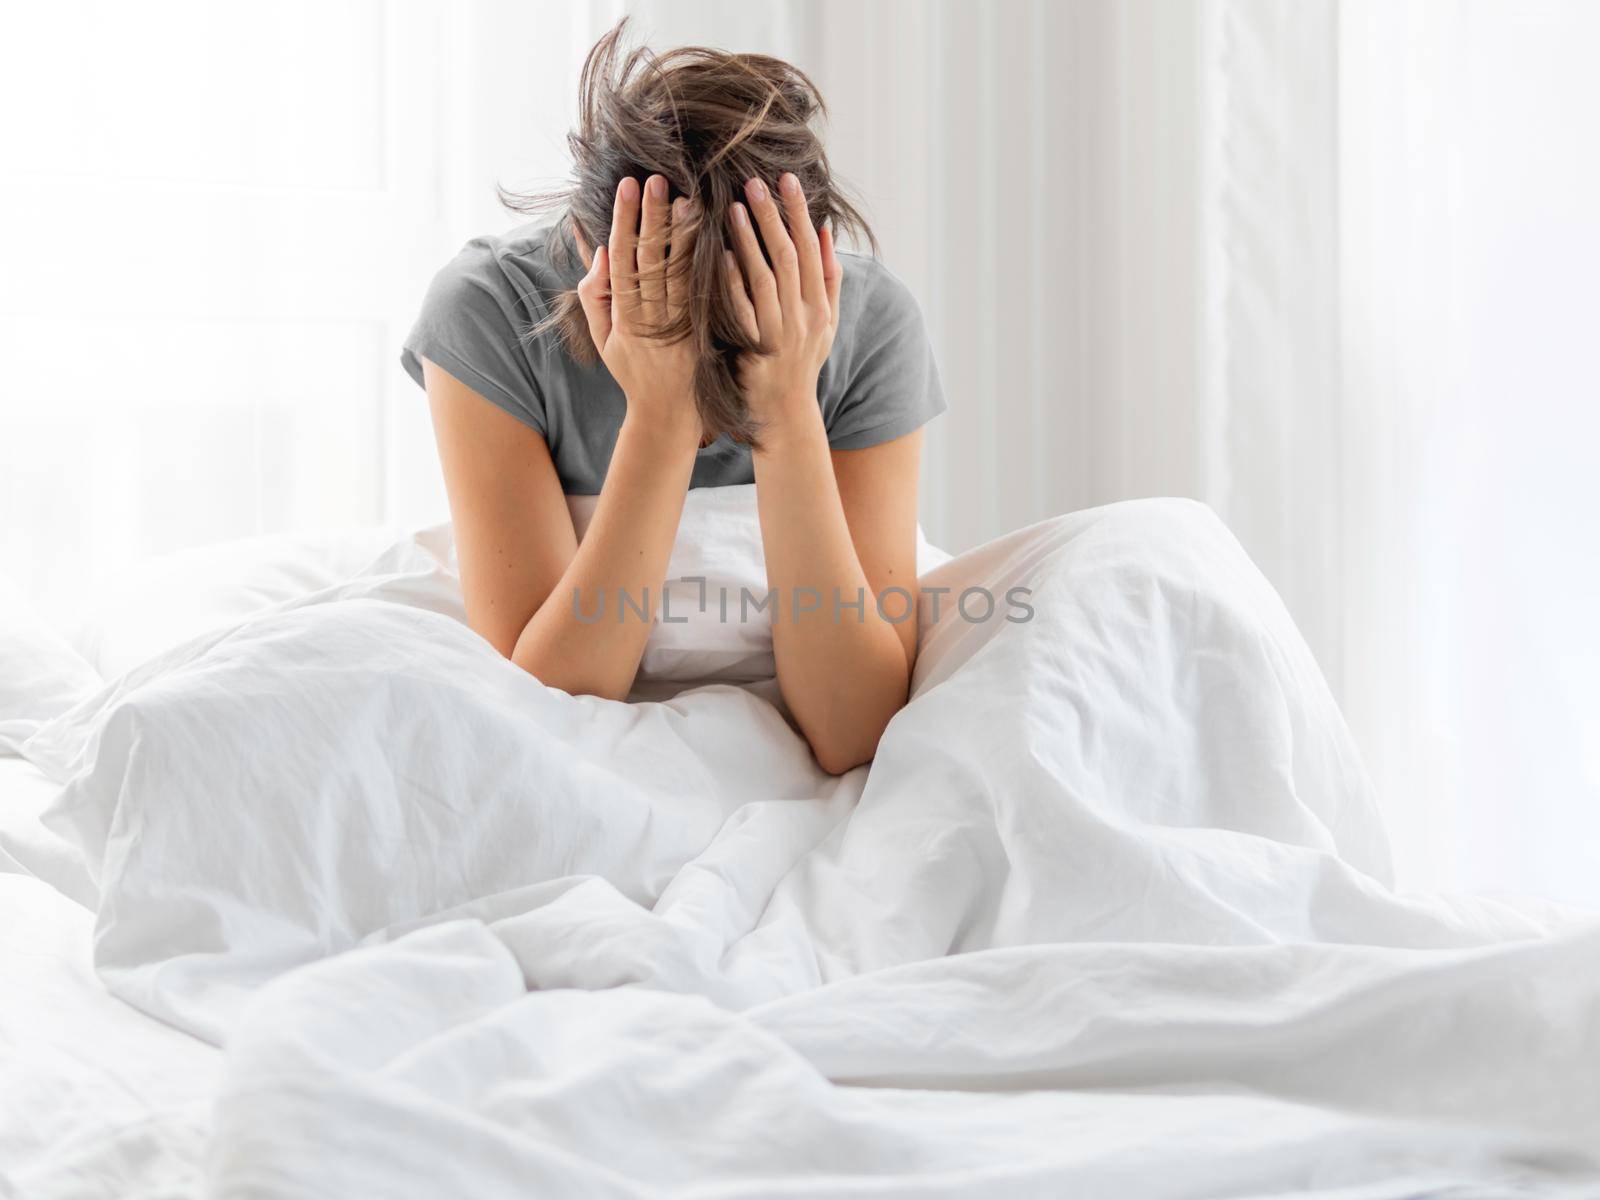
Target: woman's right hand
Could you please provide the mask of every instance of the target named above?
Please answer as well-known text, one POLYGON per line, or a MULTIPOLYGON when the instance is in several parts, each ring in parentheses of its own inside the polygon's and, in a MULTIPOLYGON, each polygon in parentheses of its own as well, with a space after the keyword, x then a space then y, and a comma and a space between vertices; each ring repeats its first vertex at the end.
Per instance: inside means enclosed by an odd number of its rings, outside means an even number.
POLYGON ((673 217, 684 220, 689 202, 681 197, 668 208, 668 181, 658 174, 647 179, 642 196, 638 180, 625 176, 615 194, 609 244, 593 249, 588 271, 577 289, 592 337, 602 359, 626 395, 629 420, 641 419, 668 436, 681 436, 697 445, 702 431, 693 391, 695 357, 691 339, 667 342, 644 333, 664 325, 683 305, 682 289, 688 286, 686 271, 677 279, 669 278, 665 269, 673 217))

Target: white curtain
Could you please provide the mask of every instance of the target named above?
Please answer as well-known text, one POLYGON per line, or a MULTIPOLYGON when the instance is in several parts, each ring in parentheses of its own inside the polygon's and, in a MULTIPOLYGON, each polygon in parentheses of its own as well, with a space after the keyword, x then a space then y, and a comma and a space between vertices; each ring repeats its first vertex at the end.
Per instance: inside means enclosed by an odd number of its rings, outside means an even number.
POLYGON ((1345 3, 1340 22, 1341 355, 1346 495, 1346 704, 1419 876, 1478 887, 1524 889, 1600 902, 1600 503, 1600 359, 1595 355, 1600 267, 1600 79, 1594 68, 1600 8, 1581 2, 1364 3, 1345 3))
POLYGON ((397 0, 216 4, 200 0, 72 1, 5 8, 0 136, 0 546, 5 566, 63 623, 94 582, 135 559, 184 545, 272 530, 438 518, 445 512, 423 404, 394 355, 429 274, 470 235, 507 225, 492 189, 559 177, 582 51, 624 10, 656 44, 698 40, 786 55, 813 72, 831 104, 833 161, 866 200, 889 262, 923 299, 953 407, 929 437, 923 509, 931 537, 955 550, 1053 513, 1144 494, 1193 494, 1216 507, 1286 598, 1344 705, 1388 810, 1403 879, 1418 885, 1501 887, 1600 901, 1600 539, 1594 279, 1600 278, 1600 77, 1584 60, 1600 31, 1600 10, 1579 0, 1512 5, 1484 0, 1075 0, 849 0, 408 3, 397 0))

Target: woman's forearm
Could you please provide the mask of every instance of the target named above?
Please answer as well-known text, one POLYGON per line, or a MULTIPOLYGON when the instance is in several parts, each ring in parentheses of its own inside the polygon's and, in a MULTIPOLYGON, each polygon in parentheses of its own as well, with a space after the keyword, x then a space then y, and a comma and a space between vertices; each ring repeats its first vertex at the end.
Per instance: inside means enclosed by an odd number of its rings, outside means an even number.
POLYGON ((810 404, 792 406, 805 415, 788 426, 771 426, 763 433, 763 448, 753 454, 758 504, 769 586, 777 598, 774 620, 774 648, 781 692, 822 766, 837 774, 871 759, 888 720, 907 702, 910 664, 895 626, 883 617, 856 552, 839 495, 820 411, 813 398, 810 404))
POLYGON ((511 659, 548 685, 572 693, 623 699, 631 689, 650 632, 652 607, 659 600, 695 460, 700 423, 688 406, 683 420, 649 419, 630 413, 622 426, 591 524, 563 576, 526 625, 516 643, 511 659))

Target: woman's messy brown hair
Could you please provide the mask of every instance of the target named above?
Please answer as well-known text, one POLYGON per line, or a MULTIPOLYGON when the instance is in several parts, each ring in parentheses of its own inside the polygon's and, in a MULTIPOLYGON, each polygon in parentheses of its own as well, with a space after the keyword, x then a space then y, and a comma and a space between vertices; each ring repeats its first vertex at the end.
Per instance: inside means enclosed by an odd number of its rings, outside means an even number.
MULTIPOLYGON (((696 349, 695 398, 706 432, 756 444, 759 434, 738 383, 738 357, 759 352, 739 320, 728 291, 724 263, 730 204, 742 197, 744 181, 757 176, 775 192, 782 172, 794 172, 804 189, 813 225, 864 239, 876 252, 876 241, 865 219, 841 193, 813 124, 827 112, 817 88, 801 70, 775 57, 688 46, 657 54, 643 46, 624 52, 625 17, 592 47, 581 73, 578 125, 567 137, 574 164, 574 183, 555 192, 501 195, 514 212, 537 213, 564 206, 571 229, 591 248, 608 240, 616 191, 622 178, 661 175, 669 182, 669 199, 684 196, 694 202, 686 228, 674 220, 671 241, 692 246, 688 255, 669 250, 664 271, 689 276, 687 309, 647 335, 670 341, 692 337, 696 349)), ((557 329, 570 355, 591 364, 598 358, 576 291, 567 291, 530 335, 557 329)), ((557 236, 550 247, 560 265, 572 265, 570 239, 557 236)))

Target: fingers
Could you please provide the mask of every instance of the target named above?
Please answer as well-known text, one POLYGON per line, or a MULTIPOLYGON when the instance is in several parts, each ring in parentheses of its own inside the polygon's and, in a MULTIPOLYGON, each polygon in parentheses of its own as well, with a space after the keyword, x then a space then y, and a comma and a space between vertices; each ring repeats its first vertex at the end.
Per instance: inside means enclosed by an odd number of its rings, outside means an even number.
POLYGON ((606 246, 599 246, 593 251, 589 270, 579 284, 577 291, 592 339, 597 349, 603 351, 609 339, 612 324, 609 285, 608 255, 606 246))
POLYGON ((747 335, 753 343, 760 344, 761 340, 759 324, 755 308, 747 291, 744 278, 734 251, 724 250, 726 284, 736 316, 747 335))
POLYGON ((665 266, 668 217, 668 183, 663 176, 656 174, 647 179, 644 188, 637 249, 638 282, 643 320, 650 325, 658 325, 664 321, 666 304, 665 266))
POLYGON ((798 272, 801 294, 806 303, 821 306, 825 301, 825 282, 818 235, 812 223, 805 195, 797 176, 786 171, 780 178, 779 187, 788 232, 798 258, 798 272))
POLYGON ((640 213, 640 188, 637 180, 626 176, 619 183, 613 209, 613 218, 606 258, 609 265, 609 286, 613 321, 625 326, 639 318, 636 248, 640 213))
POLYGON ((843 274, 842 267, 836 255, 831 228, 825 225, 819 236, 819 246, 825 290, 830 314, 830 323, 836 328, 839 318, 839 304, 843 274))
POLYGON ((776 283, 778 299, 783 312, 797 312, 803 299, 800 282, 798 252, 785 227, 783 216, 765 184, 759 178, 753 178, 744 185, 750 213, 759 228, 776 283))
POLYGON ((764 257, 748 212, 744 205, 734 201, 730 208, 734 249, 743 272, 745 284, 757 321, 760 345, 775 345, 782 331, 782 312, 776 280, 764 257))
POLYGON ((687 262, 678 262, 674 265, 671 260, 688 260, 692 254, 694 239, 693 209, 688 199, 679 196, 671 205, 670 261, 666 282, 666 312, 663 319, 669 320, 677 315, 685 307, 692 285, 691 269, 687 262))

